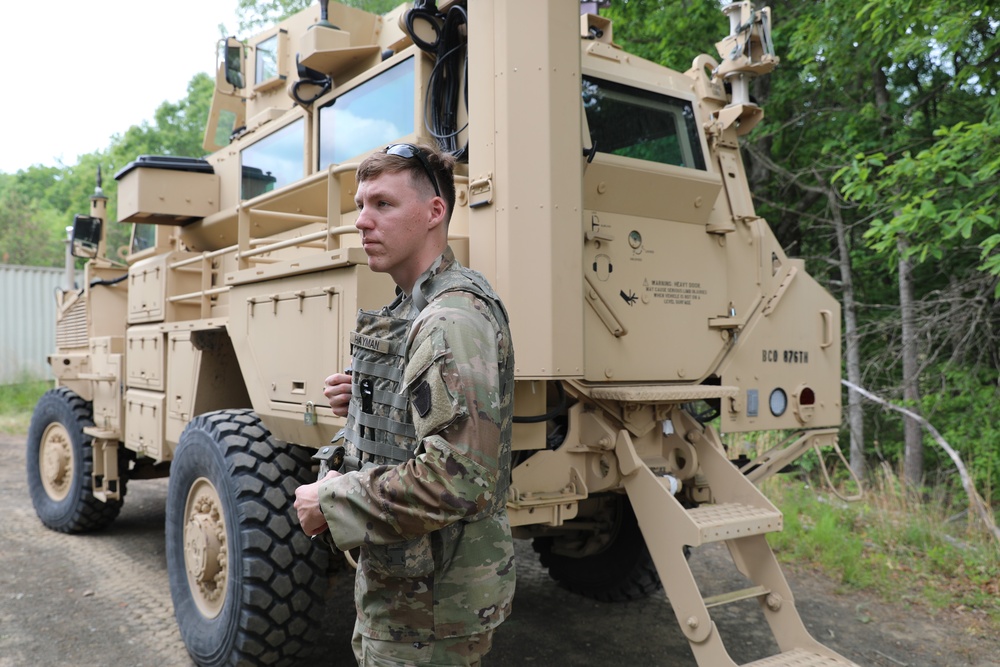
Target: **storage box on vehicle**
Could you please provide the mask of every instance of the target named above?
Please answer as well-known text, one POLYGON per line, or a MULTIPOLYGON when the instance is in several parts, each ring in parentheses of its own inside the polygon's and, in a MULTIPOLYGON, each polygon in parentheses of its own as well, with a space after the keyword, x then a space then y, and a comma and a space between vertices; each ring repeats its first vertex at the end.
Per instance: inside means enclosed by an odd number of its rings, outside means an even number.
POLYGON ((184 225, 217 212, 219 208, 219 178, 206 160, 168 156, 146 156, 139 157, 119 171, 114 177, 118 182, 118 222, 127 222, 184 225))

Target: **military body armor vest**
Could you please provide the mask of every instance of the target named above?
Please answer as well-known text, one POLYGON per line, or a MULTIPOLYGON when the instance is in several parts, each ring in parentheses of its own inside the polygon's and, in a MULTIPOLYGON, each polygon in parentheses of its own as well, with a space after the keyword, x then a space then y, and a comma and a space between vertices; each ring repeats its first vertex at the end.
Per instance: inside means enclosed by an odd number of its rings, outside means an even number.
MULTIPOLYGON (((357 331, 351 333, 352 369, 352 395, 344 434, 350 460, 355 457, 361 467, 386 464, 395 465, 415 457, 418 443, 412 419, 410 394, 402 384, 407 361, 407 341, 413 323, 422 308, 447 291, 464 291, 472 293, 489 305, 494 319, 503 326, 509 320, 501 301, 480 273, 458 265, 415 284, 407 317, 399 317, 392 314, 391 306, 378 311, 359 311, 357 331)), ((505 503, 510 474, 501 475, 490 507, 466 521, 497 512, 505 503)), ((513 358, 500 367, 500 396, 508 396, 513 389, 513 358)), ((508 418, 501 432, 502 441, 510 441, 512 424, 508 418)), ((508 446, 501 462, 501 470, 510 470, 510 451, 508 446)))

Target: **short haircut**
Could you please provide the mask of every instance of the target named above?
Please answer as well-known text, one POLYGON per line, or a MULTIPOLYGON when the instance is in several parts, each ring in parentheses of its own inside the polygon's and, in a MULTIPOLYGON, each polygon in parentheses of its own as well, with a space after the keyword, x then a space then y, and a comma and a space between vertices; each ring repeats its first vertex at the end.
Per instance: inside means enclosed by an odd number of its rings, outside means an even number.
MULTIPOLYGON (((433 194, 433 185, 429 180, 429 176, 420 160, 415 158, 407 158, 386 153, 384 148, 372 154, 362 161, 356 172, 356 178, 358 185, 386 173, 410 172, 411 181, 415 187, 425 188, 428 195, 433 194)), ((410 144, 420 150, 436 181, 447 208, 447 216, 446 221, 450 221, 456 198, 453 173, 455 158, 451 155, 440 151, 425 144, 410 144)))

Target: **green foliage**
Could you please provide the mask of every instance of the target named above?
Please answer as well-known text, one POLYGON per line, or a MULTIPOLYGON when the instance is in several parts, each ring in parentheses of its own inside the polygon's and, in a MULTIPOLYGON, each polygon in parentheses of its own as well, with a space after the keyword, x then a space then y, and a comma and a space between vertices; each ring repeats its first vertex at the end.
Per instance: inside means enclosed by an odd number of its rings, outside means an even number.
MULTIPOLYGON (((865 235, 875 252, 892 257, 896 251, 896 240, 902 233, 909 241, 909 256, 920 262, 942 259, 949 248, 971 241, 980 249, 980 269, 1000 276, 1000 216, 997 212, 1000 194, 1000 123, 961 123, 936 130, 934 144, 913 156, 908 150, 892 162, 881 152, 860 156, 838 172, 844 195, 878 214, 865 235)), ((1000 283, 995 294, 1000 298, 1000 283)))
MULTIPOLYGON (((23 265, 60 266, 65 255, 65 247, 62 241, 66 236, 64 231, 59 235, 51 216, 36 206, 16 184, 9 184, 5 187, 0 188, 0 263, 23 265)), ((12 176, 4 176, 3 181, 8 182, 14 180, 12 176)))
POLYGON ((863 588, 873 585, 872 570, 863 565, 864 542, 855 530, 854 515, 825 511, 803 487, 796 486, 784 496, 781 509, 785 515, 785 528, 782 532, 769 536, 772 547, 788 560, 816 564, 837 574, 841 583, 863 588))
MULTIPOLYGON (((90 198, 95 192, 98 169, 102 171, 104 193, 108 200, 108 219, 115 221, 117 185, 113 177, 116 172, 140 155, 149 154, 199 157, 205 153, 201 146, 203 129, 207 120, 214 82, 207 74, 199 73, 189 81, 186 97, 177 102, 164 102, 155 110, 153 122, 144 122, 113 136, 106 150, 80 156, 77 164, 57 167, 33 166, 12 175, 0 175, 0 261, 7 263, 46 266, 62 266, 64 259, 65 227, 72 225, 73 214, 88 214, 90 198)), ((109 249, 128 244, 130 226, 111 223, 109 227, 109 249)))
POLYGON ((0 385, 0 433, 7 434, 23 434, 27 432, 31 415, 35 405, 42 395, 51 387, 52 383, 45 381, 25 381, 12 384, 0 385))
POLYGON ((613 21, 613 39, 631 53, 682 72, 691 67, 692 60, 701 53, 709 52, 713 57, 719 58, 712 46, 728 33, 728 22, 720 10, 721 4, 702 0, 679 2, 668 0, 617 0, 601 13, 613 21))
POLYGON ((311 0, 239 0, 237 11, 239 30, 241 34, 245 34, 255 32, 267 27, 307 7, 312 4, 311 0))
MULTIPOLYGON (((241 34, 250 34, 264 29, 314 4, 313 0, 239 0, 237 11, 239 30, 241 34)), ((400 4, 405 0, 341 0, 341 4, 360 9, 375 14, 384 14, 400 4)))
MULTIPOLYGON (((924 392, 920 408, 923 415, 932 423, 941 423, 939 430, 942 436, 960 455, 980 492, 988 499, 1000 499, 1000 432, 1000 380, 991 368, 972 369, 945 364, 941 369, 924 373, 924 383, 928 390, 924 392), (947 417, 957 415, 957 419, 947 417)), ((965 494, 954 472, 954 465, 944 452, 935 447, 927 450, 928 464, 948 474, 949 482, 943 483, 939 478, 938 485, 959 495, 965 494)))
POLYGON ((767 536, 780 560, 801 566, 820 568, 847 588, 873 591, 887 601, 905 600, 913 604, 927 604, 936 609, 965 607, 981 612, 987 619, 984 631, 994 633, 1000 628, 1000 600, 997 596, 997 582, 1000 575, 1000 548, 981 527, 949 521, 961 504, 960 500, 950 503, 939 495, 926 502, 914 500, 893 476, 884 474, 861 502, 847 504, 804 483, 790 483, 786 480, 771 480, 766 487, 769 496, 784 514, 784 531, 767 536))
POLYGON ((113 169, 120 169, 138 156, 148 154, 199 157, 205 154, 202 141, 214 87, 214 80, 204 73, 198 73, 188 82, 187 97, 175 103, 165 101, 155 110, 153 123, 144 121, 127 129, 124 133, 114 135, 106 155, 113 169))

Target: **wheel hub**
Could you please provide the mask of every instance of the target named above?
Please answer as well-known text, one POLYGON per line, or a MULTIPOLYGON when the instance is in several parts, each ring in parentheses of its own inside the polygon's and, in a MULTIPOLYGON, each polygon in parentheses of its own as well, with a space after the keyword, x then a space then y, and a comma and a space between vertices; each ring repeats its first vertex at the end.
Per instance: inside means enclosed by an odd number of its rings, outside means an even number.
POLYGON ((225 518, 217 491, 210 481, 204 478, 200 478, 192 484, 186 505, 184 532, 184 553, 185 565, 193 598, 199 609, 206 617, 213 618, 221 611, 224 602, 228 573, 225 518))
POLYGON ((58 423, 52 423, 46 429, 41 440, 39 456, 40 475, 42 484, 48 496, 57 501, 67 498, 73 478, 73 465, 72 444, 68 433, 63 425, 58 423))

